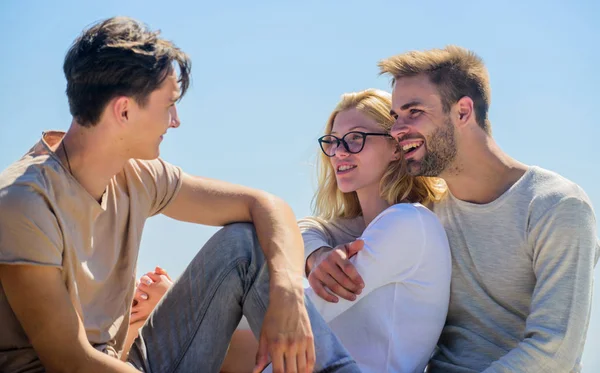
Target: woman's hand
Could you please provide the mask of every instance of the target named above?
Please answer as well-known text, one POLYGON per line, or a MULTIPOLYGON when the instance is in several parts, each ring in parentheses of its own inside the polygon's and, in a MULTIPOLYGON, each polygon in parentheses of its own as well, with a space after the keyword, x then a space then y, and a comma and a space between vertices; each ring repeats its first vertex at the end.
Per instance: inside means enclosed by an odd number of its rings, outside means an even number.
POLYGON ((154 272, 149 272, 142 276, 137 283, 131 313, 130 324, 146 320, 157 304, 171 286, 174 283, 165 270, 157 266, 154 272))

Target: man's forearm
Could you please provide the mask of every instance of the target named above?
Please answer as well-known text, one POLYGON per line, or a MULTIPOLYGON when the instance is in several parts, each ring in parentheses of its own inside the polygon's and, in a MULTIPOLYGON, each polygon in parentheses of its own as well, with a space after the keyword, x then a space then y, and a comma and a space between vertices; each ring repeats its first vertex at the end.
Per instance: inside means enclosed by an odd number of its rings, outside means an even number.
POLYGON ((304 264, 303 245, 301 235, 292 210, 285 202, 278 198, 262 192, 255 200, 251 208, 252 221, 256 229, 258 238, 267 262, 271 280, 282 280, 301 287, 304 264))

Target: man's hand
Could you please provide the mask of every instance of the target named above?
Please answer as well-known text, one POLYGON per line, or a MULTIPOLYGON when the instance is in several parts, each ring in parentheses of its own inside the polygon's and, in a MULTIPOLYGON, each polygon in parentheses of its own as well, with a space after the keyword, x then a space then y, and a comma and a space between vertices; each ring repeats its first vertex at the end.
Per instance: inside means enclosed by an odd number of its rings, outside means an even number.
POLYGON ((273 372, 282 372, 297 373, 312 372, 314 368, 315 358, 314 342, 310 322, 304 301, 304 293, 301 283, 292 287, 278 285, 272 278, 271 283, 269 305, 265 315, 259 340, 259 344, 254 373, 260 372, 268 365, 270 355, 273 366, 273 372))
POLYGON ((339 245, 333 249, 329 248, 321 248, 310 255, 307 261, 309 270, 308 279, 311 286, 317 295, 330 302, 337 303, 339 300, 334 294, 350 301, 356 300, 356 295, 360 294, 364 286, 363 280, 352 263, 348 260, 358 252, 363 249, 365 243, 361 240, 356 240, 350 243, 339 245), (332 295, 327 289, 334 293, 332 295))

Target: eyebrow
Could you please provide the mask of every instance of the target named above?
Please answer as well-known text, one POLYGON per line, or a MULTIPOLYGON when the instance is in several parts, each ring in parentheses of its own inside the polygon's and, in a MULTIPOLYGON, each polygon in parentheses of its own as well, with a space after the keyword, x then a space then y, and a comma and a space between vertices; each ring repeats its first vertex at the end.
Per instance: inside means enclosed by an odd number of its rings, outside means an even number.
MULTIPOLYGON (((368 128, 361 126, 355 126, 351 128, 346 132, 346 133, 358 130, 360 129, 370 131, 368 128)), ((335 131, 331 131, 330 134, 334 134, 338 132, 335 131)))
MULTIPOLYGON (((413 100, 405 104, 400 107, 400 111, 404 111, 410 109, 411 107, 418 106, 422 105, 422 102, 418 100, 413 99, 413 100)), ((394 118, 397 114, 394 110, 390 110, 390 116, 391 114, 394 118)))

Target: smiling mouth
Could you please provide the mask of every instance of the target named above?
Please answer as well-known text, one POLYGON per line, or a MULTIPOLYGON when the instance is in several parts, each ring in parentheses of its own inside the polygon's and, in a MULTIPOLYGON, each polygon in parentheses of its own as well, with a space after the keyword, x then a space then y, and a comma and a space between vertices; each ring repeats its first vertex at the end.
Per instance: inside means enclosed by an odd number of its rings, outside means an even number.
POLYGON ((356 165, 341 165, 337 167, 336 170, 338 174, 343 173, 345 173, 357 167, 356 165))
POLYGON ((403 152, 405 157, 409 156, 413 154, 419 149, 423 146, 424 142, 423 140, 413 140, 411 141, 404 141, 401 146, 403 152))

